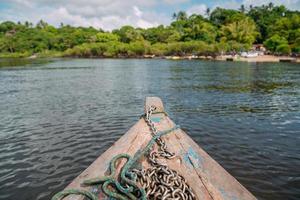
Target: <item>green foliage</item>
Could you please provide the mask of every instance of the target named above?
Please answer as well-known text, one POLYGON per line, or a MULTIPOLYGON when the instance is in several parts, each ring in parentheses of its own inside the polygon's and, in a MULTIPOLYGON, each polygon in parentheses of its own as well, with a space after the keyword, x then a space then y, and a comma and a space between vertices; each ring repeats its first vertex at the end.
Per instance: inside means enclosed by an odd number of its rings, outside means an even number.
POLYGON ((276 34, 283 37, 286 37, 290 43, 294 43, 297 38, 300 38, 300 15, 294 14, 289 17, 283 17, 278 19, 272 27, 271 25, 270 31, 272 34, 276 34))
POLYGON ((240 43, 233 40, 232 40, 228 42, 227 43, 227 51, 231 52, 234 51, 244 51, 248 49, 249 49, 249 48, 248 44, 240 43))
POLYGON ((154 54, 158 56, 169 55, 177 55, 181 56, 188 55, 193 55, 191 54, 199 55, 213 53, 213 46, 209 45, 204 42, 200 41, 181 42, 163 43, 157 43, 152 45, 151 46, 149 42, 138 41, 134 42, 128 43, 117 42, 95 43, 86 43, 67 50, 64 55, 66 56, 85 57, 131 57, 142 56, 146 54, 154 54))
POLYGON ((275 7, 271 4, 267 5, 263 5, 259 7, 254 7, 246 14, 254 20, 260 32, 261 36, 260 40, 259 38, 259 43, 264 41, 269 37, 270 37, 275 33, 272 33, 272 27, 276 22, 276 21, 280 19, 284 16, 288 14, 287 9, 283 6, 277 6, 275 7))
POLYGON ((7 21, 0 24, 0 31, 1 33, 5 33, 12 30, 16 28, 16 24, 15 23, 10 21, 7 21))
POLYGON ((78 45, 75 47, 67 50, 64 55, 66 56, 70 56, 87 57, 91 57, 95 56, 99 57, 103 57, 106 51, 107 53, 109 46, 109 44, 107 43, 84 43, 86 44, 78 45))
POLYGON ((299 54, 300 52, 300 45, 298 46, 294 46, 292 50, 294 50, 292 51, 299 54))
POLYGON ((167 44, 163 43, 156 43, 152 45, 151 48, 150 53, 155 55, 157 56, 161 56, 166 55, 167 51, 167 44))
POLYGON ((137 42, 131 42, 128 46, 127 54, 130 56, 142 56, 150 51, 150 46, 149 42, 139 41, 135 41, 137 42))
POLYGON ((53 27, 42 21, 39 21, 35 28, 26 21, 24 25, 20 24, 16 24, 12 22, 3 22, 0 26, 0 45, 1 47, 0 52, 9 52, 11 53, 18 52, 22 53, 27 52, 35 53, 42 52, 46 50, 63 51, 67 49, 86 42, 89 42, 94 35, 99 31, 93 28, 88 28, 65 26, 58 28, 53 27))
POLYGON ((273 52, 277 51, 277 47, 280 46, 284 45, 288 45, 288 41, 283 37, 280 37, 279 35, 275 35, 271 37, 264 42, 264 44, 268 50, 272 51, 273 52))
POLYGON ((210 45, 202 41, 190 41, 188 42, 174 42, 166 44, 158 43, 151 46, 151 53, 152 53, 159 56, 165 55, 166 56, 175 55, 179 56, 196 55, 205 55, 214 53, 214 49, 213 45, 210 45))
POLYGON ((118 30, 114 30, 113 33, 119 36, 121 42, 128 43, 134 41, 142 41, 144 39, 140 31, 130 26, 123 26, 118 30))
POLYGON ((111 32, 105 32, 100 29, 96 29, 92 27, 75 27, 63 24, 59 27, 55 27, 42 20, 35 25, 29 22, 19 23, 8 21, 0 23, 0 56, 12 56, 27 57, 34 54, 41 57, 52 56, 105 57, 129 57, 142 56, 145 54, 154 54, 159 56, 168 55, 189 55, 193 54, 202 55, 248 50, 254 43, 263 43, 270 52, 284 54, 288 54, 292 52, 300 53, 300 12, 289 10, 283 6, 275 6, 271 3, 267 5, 246 7, 243 4, 238 10, 219 8, 213 10, 207 9, 205 15, 196 14, 188 15, 184 10, 173 14, 173 22, 167 26, 162 25, 146 29, 136 28, 129 26, 124 26, 111 32))
POLYGON ((276 47, 276 52, 278 53, 287 55, 291 53, 291 49, 289 45, 287 44, 282 44, 276 47))
POLYGON ((220 27, 220 26, 225 25, 232 22, 237 21, 245 17, 246 16, 242 13, 236 10, 229 9, 225 9, 217 7, 210 15, 210 21, 214 24, 220 27))
POLYGON ((93 43, 85 43, 69 49, 65 52, 65 56, 87 57, 120 57, 124 56, 128 57, 135 56, 141 56, 150 51, 150 44, 147 42, 138 41, 129 43, 124 43, 117 41, 109 41, 111 42, 93 43))
POLYGON ((259 34, 256 29, 255 23, 254 23, 252 19, 248 18, 241 19, 243 20, 233 22, 227 25, 222 26, 221 29, 221 34, 222 40, 229 42, 230 41, 234 41, 245 45, 246 49, 249 49, 253 43, 256 39, 256 38, 259 34))
POLYGON ((5 52, 7 53, 0 53, 0 58, 25 58, 31 56, 31 53, 30 52, 18 53, 20 52, 10 53, 5 52))
POLYGON ((189 17, 185 26, 184 33, 182 39, 184 41, 198 40, 203 41, 208 43, 212 43, 216 41, 215 40, 217 35, 217 29, 214 25, 207 21, 200 15, 196 15, 194 14, 189 17))
POLYGON ((300 37, 298 37, 295 41, 295 42, 292 46, 292 51, 296 53, 300 53, 300 37))
POLYGON ((118 41, 120 40, 119 36, 115 34, 109 33, 104 33, 100 32, 98 33, 91 38, 92 42, 103 42, 118 41))
POLYGON ((178 31, 171 27, 165 27, 162 25, 160 25, 160 26, 152 28, 149 28, 142 31, 142 35, 145 39, 153 44, 158 42, 165 43, 179 41, 181 37, 178 31))

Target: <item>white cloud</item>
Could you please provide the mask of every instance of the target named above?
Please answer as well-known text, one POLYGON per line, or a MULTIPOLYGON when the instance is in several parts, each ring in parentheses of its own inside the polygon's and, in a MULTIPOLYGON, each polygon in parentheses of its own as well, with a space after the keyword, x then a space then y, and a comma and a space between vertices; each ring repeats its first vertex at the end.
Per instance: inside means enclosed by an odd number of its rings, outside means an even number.
POLYGON ((44 19, 51 24, 58 24, 60 23, 62 19, 65 24, 71 24, 75 26, 91 26, 101 28, 105 27, 105 30, 111 30, 126 25, 133 25, 137 27, 147 28, 150 27, 157 26, 160 24, 157 22, 150 22, 142 18, 143 13, 136 7, 133 8, 134 12, 133 11, 134 15, 129 15, 125 17, 121 17, 117 15, 109 15, 101 17, 102 18, 92 17, 86 18, 81 15, 72 14, 64 7, 60 7, 60 8, 51 12, 47 14, 42 15, 41 18, 44 19))
POLYGON ((206 14, 207 6, 204 4, 198 4, 200 5, 196 5, 191 7, 187 10, 187 14, 189 15, 194 14, 200 14, 204 16, 206 14))
POLYGON ((59 0, 2 0, 11 6, 0 14, 0 21, 8 20, 19 21, 31 21, 35 23, 41 19, 45 20, 51 24, 58 26, 61 22, 76 26, 93 26, 97 28, 102 28, 106 30, 111 30, 126 25, 131 25, 137 27, 146 28, 159 25, 160 24, 168 24, 171 18, 163 13, 158 13, 153 11, 155 6, 158 5, 158 0, 153 1, 129 0, 91 0, 87 1, 77 0, 64 0, 63 3, 59 0))
POLYGON ((217 7, 232 9, 238 9, 241 5, 241 3, 236 1, 237 0, 231 0, 227 1, 222 1, 219 3, 215 4, 214 8, 217 7))
POLYGON ((185 3, 189 2, 189 0, 163 0, 164 3, 171 4, 178 4, 185 3))
POLYGON ((137 17, 141 17, 143 13, 142 12, 137 6, 133 6, 134 13, 137 17))

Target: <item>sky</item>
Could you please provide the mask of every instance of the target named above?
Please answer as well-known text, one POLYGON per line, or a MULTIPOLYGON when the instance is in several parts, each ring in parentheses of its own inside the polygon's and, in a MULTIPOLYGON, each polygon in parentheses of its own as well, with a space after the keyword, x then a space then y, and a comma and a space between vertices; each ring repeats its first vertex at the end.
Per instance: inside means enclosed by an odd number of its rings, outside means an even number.
POLYGON ((213 9, 218 7, 238 9, 243 4, 248 8, 250 4, 255 6, 265 4, 272 2, 276 5, 284 5, 288 8, 294 10, 300 10, 300 0, 273 0, 269 1, 261 0, 178 0, 0 0, 0 22, 7 21, 29 21, 35 23, 41 19, 54 26, 58 26, 62 23, 77 26, 92 26, 96 28, 101 28, 105 30, 112 30, 120 27, 124 25, 131 25, 135 27, 147 28, 157 26, 161 24, 167 25, 171 22, 173 13, 183 10, 189 14, 193 13, 204 14, 207 8, 213 9))

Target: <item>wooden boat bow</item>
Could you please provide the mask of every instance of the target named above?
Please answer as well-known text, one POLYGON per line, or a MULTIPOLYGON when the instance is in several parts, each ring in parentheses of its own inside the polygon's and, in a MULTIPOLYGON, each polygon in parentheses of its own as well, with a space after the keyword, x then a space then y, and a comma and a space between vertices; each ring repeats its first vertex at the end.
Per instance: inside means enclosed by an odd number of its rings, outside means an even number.
MULTIPOLYGON (((194 192, 196 199, 201 200, 252 200, 256 199, 253 195, 222 167, 191 139, 185 132, 180 129, 176 129, 169 134, 162 136, 167 144, 170 151, 175 153, 175 158, 162 160, 166 164, 172 169, 176 171, 184 177, 194 192)), ((108 199, 102 191, 92 187, 83 187, 81 183, 87 179, 104 176, 108 174, 109 163, 112 157, 122 153, 126 153, 132 156, 139 150, 144 148, 152 138, 152 136, 148 126, 144 119, 141 119, 132 127, 106 151, 99 157, 84 171, 68 185, 66 189, 78 189, 90 191, 97 191, 99 199, 108 199)), ((150 106, 156 106, 155 113, 152 118, 156 128, 160 131, 170 129, 176 125, 165 113, 164 107, 160 98, 156 97, 147 97, 145 103, 145 113, 150 106)), ((116 163, 117 173, 121 170, 126 160, 122 159, 116 163)), ((69 195, 64 199, 73 200, 80 200, 84 198, 79 195, 69 195)), ((140 164, 145 168, 150 167, 146 159, 141 159, 140 164)))

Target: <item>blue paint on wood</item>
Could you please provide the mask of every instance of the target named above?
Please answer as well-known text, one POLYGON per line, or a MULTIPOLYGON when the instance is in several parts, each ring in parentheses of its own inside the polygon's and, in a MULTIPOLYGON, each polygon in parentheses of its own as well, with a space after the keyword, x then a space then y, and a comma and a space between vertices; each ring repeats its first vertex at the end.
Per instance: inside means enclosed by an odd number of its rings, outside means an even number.
POLYGON ((151 117, 152 122, 157 123, 159 123, 161 121, 161 117, 151 117))
POLYGON ((219 188, 219 190, 224 200, 239 200, 239 198, 238 198, 234 195, 227 192, 222 188, 219 188))
POLYGON ((195 167, 196 168, 202 168, 203 164, 203 158, 191 147, 189 147, 187 152, 185 153, 183 153, 183 160, 186 165, 191 168, 195 167))
POLYGON ((183 153, 183 158, 184 164, 188 166, 189 168, 193 168, 193 165, 190 160, 187 153, 183 153))

